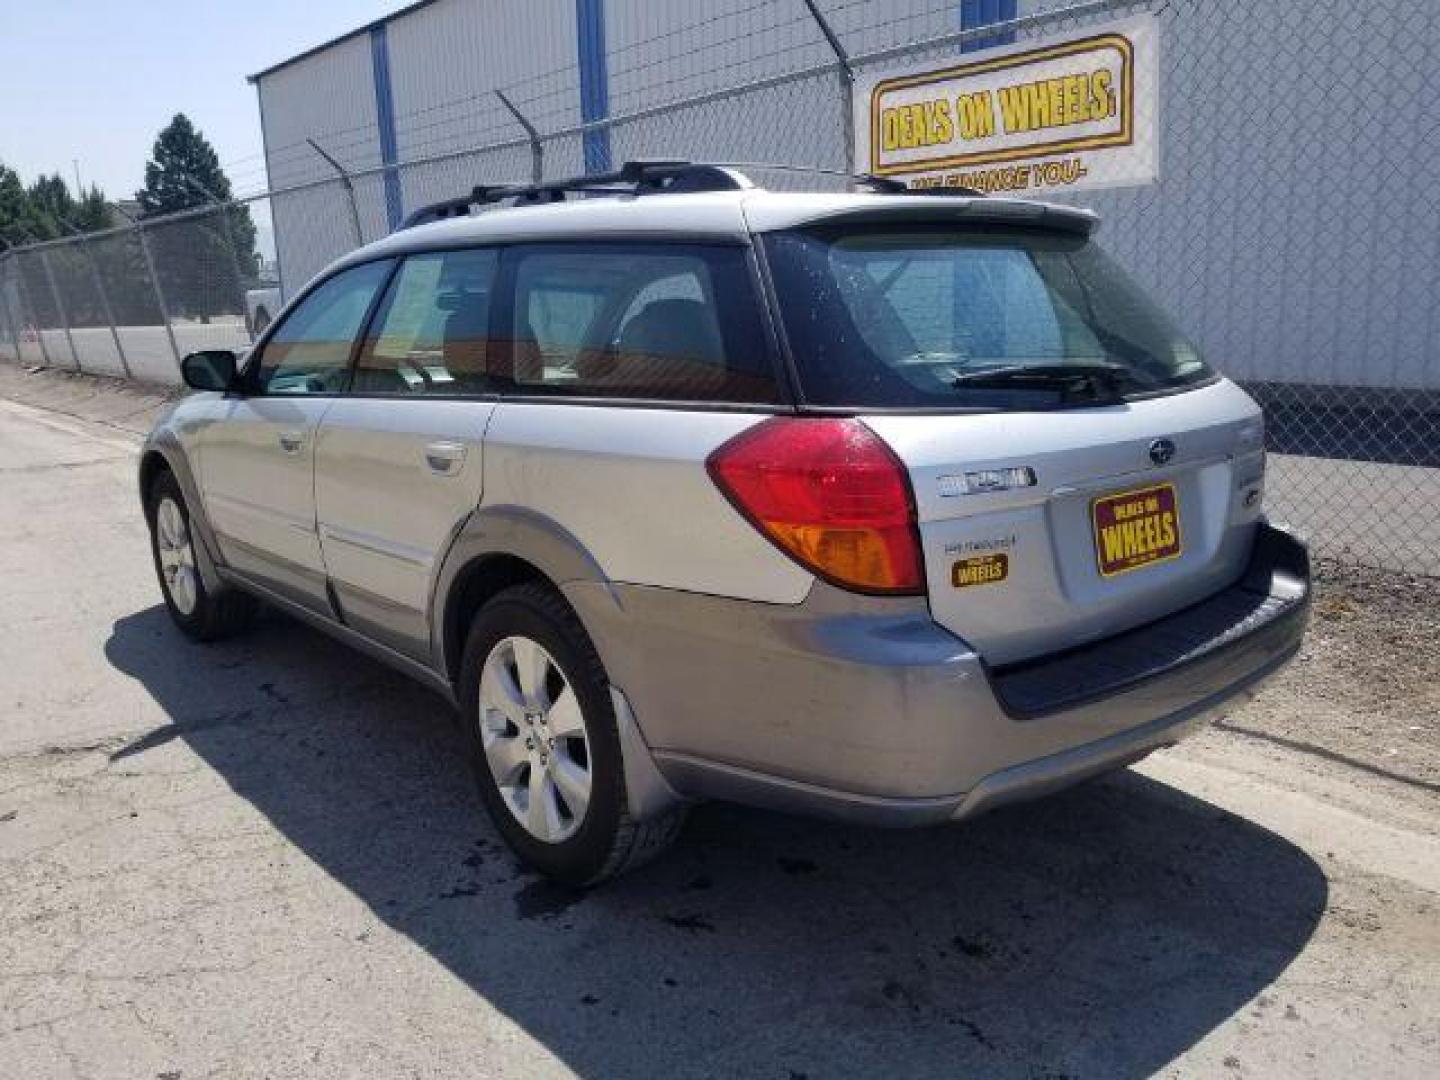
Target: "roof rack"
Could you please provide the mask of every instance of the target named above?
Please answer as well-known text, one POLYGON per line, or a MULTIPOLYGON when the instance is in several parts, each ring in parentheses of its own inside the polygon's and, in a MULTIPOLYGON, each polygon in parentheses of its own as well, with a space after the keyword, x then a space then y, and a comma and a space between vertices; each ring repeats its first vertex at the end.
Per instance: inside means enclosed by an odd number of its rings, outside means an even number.
POLYGON ((869 187, 874 193, 937 196, 985 197, 986 193, 979 189, 960 185, 939 185, 920 187, 912 187, 895 178, 866 173, 854 174, 856 183, 869 187))
POLYGON ((400 228, 406 229, 425 223, 470 215, 479 206, 511 199, 516 206, 563 202, 569 194, 622 195, 673 194, 747 189, 754 186, 744 174, 722 165, 666 159, 638 159, 626 162, 616 171, 548 182, 489 185, 478 185, 464 198, 447 200, 419 208, 406 217, 400 228))
POLYGON ((517 206, 563 202, 571 195, 627 195, 672 194, 742 190, 755 186, 740 168, 794 170, 844 176, 873 193, 942 196, 983 197, 984 193, 974 188, 955 186, 912 188, 893 178, 805 166, 751 162, 741 163, 707 163, 676 159, 637 159, 626 162, 616 171, 548 182, 476 185, 468 195, 427 205, 412 212, 403 220, 400 229, 473 214, 480 206, 510 200, 517 206))

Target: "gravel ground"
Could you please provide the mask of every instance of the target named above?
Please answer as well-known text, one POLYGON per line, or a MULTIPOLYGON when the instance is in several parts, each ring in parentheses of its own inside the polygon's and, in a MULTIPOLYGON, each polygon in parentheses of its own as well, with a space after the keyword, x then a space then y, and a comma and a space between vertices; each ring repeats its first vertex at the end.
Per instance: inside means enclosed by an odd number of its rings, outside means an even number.
POLYGON ((1319 584, 1309 633, 1300 657, 1266 687, 1264 710, 1247 710, 1245 716, 1221 723, 1223 730, 1275 741, 1434 793, 1440 791, 1440 579, 1321 561, 1316 567, 1319 584))

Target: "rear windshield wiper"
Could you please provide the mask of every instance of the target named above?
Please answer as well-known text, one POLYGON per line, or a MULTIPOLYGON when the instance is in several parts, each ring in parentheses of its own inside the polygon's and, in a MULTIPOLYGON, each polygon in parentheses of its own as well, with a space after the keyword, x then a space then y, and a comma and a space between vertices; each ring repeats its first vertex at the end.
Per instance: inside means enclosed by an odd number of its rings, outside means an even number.
POLYGON ((1064 399, 1082 398, 1093 401, 1120 401, 1122 388, 1137 382, 1129 368, 1116 364, 1093 363, 1089 364, 1019 364, 987 368, 961 373, 953 378, 951 386, 958 389, 1025 389, 1056 392, 1064 399))

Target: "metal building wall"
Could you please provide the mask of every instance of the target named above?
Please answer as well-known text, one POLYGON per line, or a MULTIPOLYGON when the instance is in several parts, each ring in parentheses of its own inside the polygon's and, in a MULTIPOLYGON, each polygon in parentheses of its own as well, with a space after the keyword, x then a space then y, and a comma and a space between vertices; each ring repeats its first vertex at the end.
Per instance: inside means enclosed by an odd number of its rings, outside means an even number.
MULTIPOLYGON (((595 116, 619 115, 829 61, 834 57, 801 0, 712 0, 703 4, 634 0, 432 0, 257 76, 272 189, 325 179, 334 172, 303 140, 313 137, 347 169, 372 169, 390 159, 402 163, 442 156, 444 160, 361 177, 355 181, 364 238, 382 236, 407 209, 464 190, 477 181, 526 178, 532 166, 528 147, 446 158, 457 151, 514 139, 524 131, 495 93, 498 88, 543 133, 569 128, 595 116)), ((545 144, 546 175, 577 173, 636 156, 679 156, 765 160, 843 167, 843 135, 834 80, 823 78, 790 87, 769 104, 789 118, 790 124, 753 123, 754 100, 743 98, 545 144)), ((965 19, 993 19, 1015 0, 822 0, 821 5, 851 49, 860 52, 951 32, 965 19)), ((334 186, 275 198, 277 253, 286 291, 292 293, 349 245, 354 232, 334 186)))
MULTIPOLYGON (((304 140, 312 137, 348 169, 365 169, 381 162, 369 41, 363 34, 344 40, 260 78, 257 82, 270 188, 277 189, 333 178, 334 172, 304 140)), ((325 265, 354 246, 350 214, 341 191, 333 184, 323 184, 271 200, 277 257, 285 290, 292 294, 325 265)), ((361 208, 370 238, 383 234, 383 212, 369 185, 362 193, 361 208)))
MULTIPOLYGON (((1073 199, 1102 211, 1104 241, 1153 289, 1222 368, 1245 380, 1353 386, 1440 388, 1440 369, 1428 353, 1440 329, 1428 289, 1435 252, 1416 242, 1411 223, 1428 220, 1433 199, 1423 181, 1440 153, 1422 109, 1425 97, 1386 77, 1417 79, 1440 40, 1440 7, 1431 0, 1281 0, 1249 5, 1229 0, 1184 0, 1164 5, 1138 0, 1125 11, 1159 10, 1163 29, 1160 182, 1148 188, 1079 193, 1073 199)), ((543 132, 570 127, 582 119, 582 62, 595 76, 595 46, 576 27, 603 28, 602 75, 610 115, 625 116, 713 91, 714 99, 618 123, 604 135, 610 158, 669 156, 844 166, 845 123, 833 74, 748 91, 721 93, 832 59, 802 0, 711 0, 703 4, 634 0, 438 0, 391 18, 386 27, 397 156, 402 162, 520 134, 492 91, 503 87, 543 132)), ((373 65, 364 33, 260 78, 273 186, 325 175, 324 164, 295 144, 314 132, 349 166, 375 165, 380 159, 373 65)), ((856 55, 944 34, 1003 0, 819 0, 839 36, 856 55)), ((339 251, 345 216, 329 193, 276 199, 276 227, 283 274, 292 289, 339 251)), ((466 190, 473 183, 528 175, 528 151, 520 147, 402 170, 404 206, 466 190)), ((553 176, 581 171, 585 161, 579 136, 546 143, 546 173, 553 176)), ((387 227, 380 179, 360 182, 367 239, 387 227)), ((1064 0, 1022 0, 1019 13, 1064 6, 1064 0)), ((767 173, 761 180, 778 187, 788 178, 767 173)))
MULTIPOLYGON (((607 61, 611 112, 622 117, 671 101, 763 82, 767 78, 834 61, 834 54, 802 0, 719 0, 703 4, 657 3, 652 0, 606 0, 607 61)), ((838 104, 839 78, 827 75, 718 101, 620 126, 613 132, 615 161, 634 156, 670 156, 815 165, 836 169, 845 167, 843 121, 848 123, 848 112, 838 104)), ((855 55, 952 33, 963 26, 993 21, 1015 6, 1014 0, 990 0, 967 11, 966 0, 885 0, 878 2, 819 0, 818 6, 849 52, 855 55)), ((783 175, 768 174, 762 179, 771 186, 788 182, 783 175)), ((1025 0, 1020 11, 1036 5, 1039 0, 1025 0)))
MULTIPOLYGON (((498 88, 542 131, 552 131, 580 123, 575 0, 440 0, 389 22, 390 74, 400 161, 416 160, 523 136, 523 129, 494 92, 498 88)), ((402 176, 407 209, 453 195, 483 180, 528 179, 531 166, 529 149, 521 147, 484 157, 482 176, 479 161, 462 159, 406 170, 402 176)), ((578 153, 555 147, 547 164, 552 175, 582 171, 578 153)))
POLYGON ((1162 17, 1160 181, 1150 187, 1077 193, 1073 200, 1102 214, 1101 241, 1166 304, 1219 368, 1236 379, 1313 386, 1440 389, 1440 365, 1433 355, 1440 333, 1435 297, 1435 194, 1424 178, 1440 167, 1440 145, 1428 95, 1415 92, 1440 45, 1440 5, 1431 0, 1268 0, 1260 5, 1218 0, 1187 0, 1162 17))

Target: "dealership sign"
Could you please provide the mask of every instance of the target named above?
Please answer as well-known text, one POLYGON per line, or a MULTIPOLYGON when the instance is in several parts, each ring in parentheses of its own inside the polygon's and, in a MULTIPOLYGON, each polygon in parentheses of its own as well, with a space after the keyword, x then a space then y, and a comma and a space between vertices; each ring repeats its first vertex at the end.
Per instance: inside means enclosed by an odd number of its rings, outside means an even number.
POLYGON ((964 186, 995 193, 1147 184, 1157 177, 1159 27, 1153 15, 1101 25, 1057 39, 966 54, 963 62, 887 69, 857 82, 854 108, 858 170, 905 181, 913 187, 964 186))

